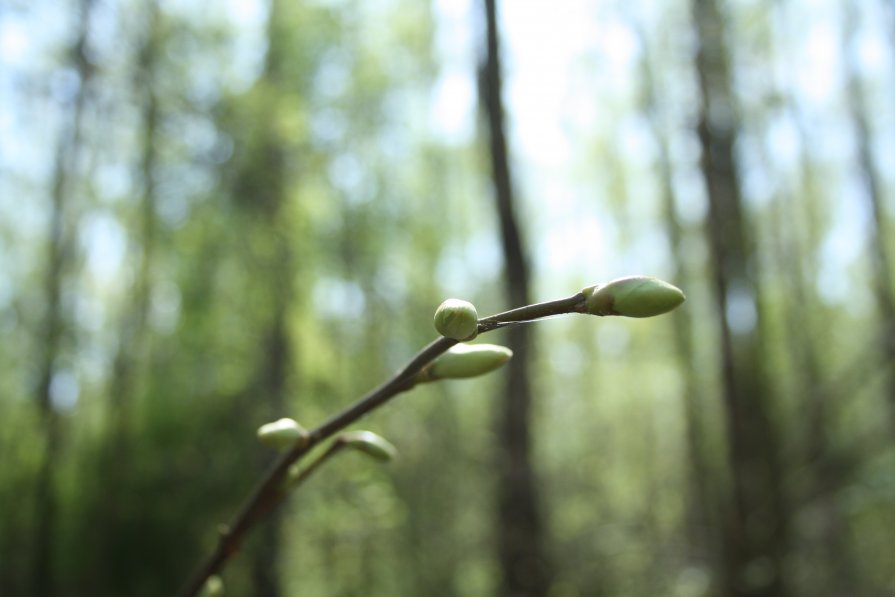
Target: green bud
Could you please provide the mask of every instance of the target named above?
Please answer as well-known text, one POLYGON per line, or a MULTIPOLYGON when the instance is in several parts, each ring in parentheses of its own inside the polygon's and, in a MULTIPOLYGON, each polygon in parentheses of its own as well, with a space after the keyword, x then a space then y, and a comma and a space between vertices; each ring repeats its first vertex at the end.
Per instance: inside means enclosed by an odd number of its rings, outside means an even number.
POLYGON ((468 378, 475 377, 488 373, 500 367, 512 357, 513 353, 509 348, 492 344, 479 344, 473 345, 459 344, 452 347, 432 363, 426 373, 427 381, 442 379, 468 378))
POLYGON ((366 454, 379 461, 386 462, 393 460, 397 455, 397 450, 393 445, 382 437, 370 431, 355 431, 346 433, 340 435, 338 440, 347 446, 358 450, 366 454))
POLYGON ((294 420, 289 418, 283 418, 261 426, 257 431, 257 435, 260 442, 270 447, 281 450, 291 449, 299 444, 305 443, 308 438, 308 432, 294 420))
POLYGON ((581 290, 586 299, 586 312, 598 316, 615 315, 638 318, 650 317, 669 312, 684 302, 686 298, 681 290, 674 286, 656 278, 644 276, 631 276, 617 279, 601 285, 596 285, 581 290))
POLYGON ((200 597, 219 597, 224 595, 224 585, 222 579, 217 575, 211 575, 204 583, 200 593, 199 592, 200 597))
POLYGON ((476 308, 469 302, 458 299, 447 299, 437 308, 434 318, 434 324, 437 332, 446 337, 461 341, 471 340, 477 335, 478 318, 476 308))

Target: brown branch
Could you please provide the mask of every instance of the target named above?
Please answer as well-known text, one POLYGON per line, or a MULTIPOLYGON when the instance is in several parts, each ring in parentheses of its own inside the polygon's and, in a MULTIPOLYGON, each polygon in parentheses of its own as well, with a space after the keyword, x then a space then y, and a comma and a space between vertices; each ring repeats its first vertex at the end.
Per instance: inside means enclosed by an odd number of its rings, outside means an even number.
MULTIPOLYGON (((317 445, 399 394, 413 387, 416 374, 443 353, 456 344, 456 340, 439 337, 421 350, 400 370, 384 383, 367 394, 311 431, 307 442, 297 446, 280 457, 267 472, 229 525, 222 527, 217 546, 180 592, 181 597, 192 597, 198 594, 208 579, 219 572, 230 556, 238 551, 245 537, 254 526, 280 504, 289 492, 284 487, 284 480, 291 466, 317 445)), ((585 296, 579 293, 571 297, 526 306, 487 317, 479 320, 478 331, 484 333, 507 325, 531 322, 541 318, 564 314, 585 312, 585 296)))

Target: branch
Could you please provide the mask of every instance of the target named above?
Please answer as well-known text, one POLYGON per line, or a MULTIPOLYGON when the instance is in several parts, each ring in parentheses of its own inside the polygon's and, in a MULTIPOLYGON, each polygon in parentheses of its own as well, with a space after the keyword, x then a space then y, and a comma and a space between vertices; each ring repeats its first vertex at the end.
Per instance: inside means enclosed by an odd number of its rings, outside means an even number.
MULTIPOLYGON (((459 342, 453 338, 439 337, 421 350, 400 370, 381 385, 310 432, 308 441, 299 444, 277 460, 255 488, 229 526, 222 527, 216 548, 180 592, 181 597, 195 597, 209 578, 218 573, 229 558, 237 552, 249 531, 285 498, 288 492, 284 487, 284 481, 291 466, 318 444, 393 398, 393 397, 415 386, 415 376, 438 357, 459 342)), ((509 325, 525 323, 556 315, 587 312, 585 293, 579 293, 570 297, 526 306, 496 314, 479 320, 477 333, 485 333, 509 325)))

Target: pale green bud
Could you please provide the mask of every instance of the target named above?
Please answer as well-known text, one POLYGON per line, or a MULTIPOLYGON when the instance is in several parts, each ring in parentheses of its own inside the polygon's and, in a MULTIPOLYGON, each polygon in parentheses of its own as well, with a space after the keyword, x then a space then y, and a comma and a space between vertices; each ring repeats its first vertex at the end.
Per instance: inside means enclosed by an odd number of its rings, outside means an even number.
POLYGON ((200 597, 221 597, 224 593, 224 585, 222 579, 217 575, 211 575, 205 582, 199 594, 200 597))
POLYGON ((426 372, 427 380, 466 378, 476 377, 490 372, 502 366, 512 357, 513 353, 509 348, 492 344, 479 344, 473 345, 459 344, 452 347, 434 361, 426 372))
POLYGON ((447 299, 437 308, 434 318, 434 324, 437 332, 446 337, 461 341, 471 340, 477 335, 478 318, 476 308, 470 302, 458 299, 447 299))
POLYGON ((595 315, 618 315, 637 318, 651 317, 671 311, 685 301, 686 297, 680 289, 659 279, 645 276, 632 276, 617 279, 601 285, 597 285, 586 288, 582 291, 586 299, 586 312, 595 315))
POLYGON ((291 449, 299 444, 304 444, 308 439, 308 432, 294 420, 289 418, 283 418, 261 426, 257 431, 257 436, 260 442, 270 447, 281 450, 291 449))
POLYGON ((352 431, 340 435, 338 440, 348 447, 356 449, 380 461, 385 462, 393 460, 397 455, 397 450, 393 445, 382 437, 370 431, 352 431))

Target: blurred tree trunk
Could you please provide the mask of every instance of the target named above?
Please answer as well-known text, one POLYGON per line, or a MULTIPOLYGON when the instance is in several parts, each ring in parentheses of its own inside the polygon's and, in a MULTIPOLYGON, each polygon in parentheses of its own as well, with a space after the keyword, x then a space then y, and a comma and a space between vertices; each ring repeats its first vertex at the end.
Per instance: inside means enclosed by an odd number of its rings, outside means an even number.
MULTIPOLYGON (((780 285, 777 292, 783 300, 784 315, 782 323, 786 348, 790 356, 797 408, 802 415, 792 434, 803 438, 798 446, 798 460, 793 466, 806 471, 804 484, 794 483, 791 501, 793 510, 803 508, 816 513, 821 523, 802 530, 798 537, 793 537, 793 550, 802 561, 813 560, 820 564, 812 579, 803 583, 800 589, 817 594, 827 591, 837 595, 862 594, 843 504, 838 492, 828 490, 839 483, 841 474, 830 475, 843 461, 844 455, 831 443, 830 428, 836 413, 831 411, 831 397, 826 388, 832 377, 824 366, 822 345, 815 341, 818 330, 823 328, 823 306, 813 288, 818 275, 818 257, 824 236, 819 207, 825 192, 818 184, 816 167, 812 161, 810 126, 800 112, 794 98, 788 95, 787 82, 795 76, 798 65, 786 64, 768 100, 767 113, 774 115, 777 97, 785 98, 777 117, 791 119, 798 133, 800 148, 798 186, 788 187, 785 177, 780 178, 782 191, 774 200, 769 210, 770 250, 777 254, 780 271, 775 273, 780 285)), ((769 63, 787 62, 776 47, 782 33, 772 30, 770 36, 769 63)), ((775 24, 784 21, 785 2, 777 2, 774 7, 776 14, 768 20, 775 24)), ((763 161, 770 172, 775 172, 774 157, 762 151, 763 161)))
POLYGON ((127 301, 121 321, 117 349, 112 367, 109 395, 112 411, 112 427, 122 439, 126 439, 127 411, 133 402, 138 384, 138 369, 144 356, 146 330, 151 298, 153 263, 157 224, 155 171, 157 159, 157 131, 159 120, 159 103, 156 88, 156 64, 158 60, 159 12, 156 0, 148 0, 146 7, 146 28, 135 71, 137 95, 142 103, 139 167, 135 177, 142 186, 139 201, 136 238, 131 249, 132 261, 138 264, 130 293, 131 300, 127 301))
MULTIPOLYGON (((244 195, 238 198, 250 211, 254 226, 253 233, 262 253, 254 257, 267 292, 263 305, 268 305, 266 329, 262 332, 256 388, 248 393, 250 400, 261 399, 265 420, 272 420, 285 416, 288 369, 291 358, 291 347, 287 323, 290 304, 292 300, 293 262, 285 205, 287 201, 287 149, 276 127, 277 121, 267 116, 277 113, 276 106, 288 96, 286 91, 291 83, 287 66, 290 60, 288 41, 292 32, 285 21, 284 6, 280 0, 272 0, 268 19, 268 47, 262 79, 257 83, 263 88, 259 98, 262 109, 257 111, 260 139, 235 186, 244 195), (267 85, 274 91, 271 95, 263 91, 267 85)), ((260 525, 257 549, 253 552, 252 567, 254 594, 260 597, 279 597, 282 593, 280 563, 283 539, 282 511, 276 511, 260 525)), ((270 458, 269 450, 259 449, 259 458, 266 465, 270 458)))
POLYGON ((139 164, 135 178, 142 186, 137 212, 136 231, 129 252, 129 261, 139 264, 121 315, 117 350, 113 358, 109 384, 110 431, 99 471, 92 471, 107 487, 96 507, 100 510, 96 532, 102 559, 108 570, 104 572, 106 584, 122 590, 132 582, 127 564, 133 557, 120 549, 122 524, 126 524, 120 501, 129 468, 130 413, 141 386, 141 369, 146 363, 146 331, 152 291, 152 274, 157 222, 155 172, 157 157, 157 130, 159 119, 159 102, 155 87, 160 33, 158 6, 156 0, 148 0, 145 6, 146 27, 135 67, 135 92, 142 106, 139 164), (114 565, 123 558, 123 565, 114 565))
MULTIPOLYGON (((869 237, 873 272, 873 288, 884 334, 881 348, 887 362, 895 362, 895 297, 887 236, 887 217, 883 196, 883 185, 873 154, 872 126, 869 120, 870 113, 866 91, 859 72, 857 35, 859 24, 859 6, 846 2, 844 23, 848 102, 849 110, 856 136, 858 166, 872 217, 870 221, 869 237)), ((887 389, 892 430, 895 434, 895 375, 887 371, 887 389)))
MULTIPOLYGON (((800 446, 798 467, 805 467, 806 483, 792 490, 792 508, 808 508, 822 514, 817 518, 823 522, 814 526, 810 535, 794 547, 803 559, 821 558, 822 565, 810 583, 806 581, 801 588, 820 592, 832 590, 835 595, 858 595, 856 570, 841 501, 829 488, 840 483, 842 475, 830 475, 841 457, 829 441, 830 414, 828 406, 830 395, 821 388, 830 378, 824 374, 819 344, 813 340, 821 326, 814 315, 822 311, 809 287, 811 280, 816 279, 811 264, 810 251, 800 232, 808 218, 792 196, 784 195, 775 198, 769 213, 770 238, 774 245, 771 249, 779 258, 781 271, 777 275, 785 301, 786 314, 783 322, 786 346, 792 358, 794 383, 803 419, 792 430, 804 438, 800 446)), ((795 195, 814 200, 815 192, 806 190, 795 195)), ((802 163, 802 169, 806 176, 812 176, 810 164, 802 163)), ((806 187, 815 186, 807 181, 806 187)))
MULTIPOLYGON (((696 357, 692 342, 693 324, 690 309, 678 309, 671 316, 674 329, 675 354, 684 378, 684 418, 689 469, 688 482, 692 499, 688 500, 685 517, 690 563, 703 566, 711 573, 716 573, 719 567, 717 552, 721 537, 714 531, 718 526, 717 491, 713 490, 713 475, 708 462, 702 410, 706 397, 698 378, 696 368, 696 357)), ((658 165, 661 189, 663 214, 674 266, 673 281, 685 289, 690 276, 684 258, 683 238, 685 233, 675 211, 675 192, 673 186, 673 172, 668 141, 656 92, 656 82, 652 66, 652 53, 647 36, 641 33, 639 37, 644 48, 642 63, 642 77, 644 110, 658 145, 658 165)), ((718 579, 713 577, 713 585, 717 585, 718 579)))
MULTIPOLYGON (((289 262, 283 253, 271 269, 271 275, 282 277, 273 280, 271 290, 274 294, 274 310, 261 354, 266 363, 261 364, 261 376, 258 391, 267 404, 270 421, 286 415, 286 391, 287 369, 290 357, 290 347, 286 319, 291 277, 286 266, 289 262)), ((258 549, 254 552, 253 565, 254 594, 260 597, 277 597, 282 594, 280 567, 280 560, 283 538, 282 512, 278 511, 271 514, 260 528, 258 549)), ((286 242, 284 238, 280 246, 285 249, 286 242)), ((262 456, 269 461, 269 453, 262 456)))
POLYGON ((715 317, 720 334, 723 395, 727 417, 728 448, 731 467, 732 503, 725 525, 725 594, 733 596, 756 596, 771 597, 784 595, 784 564, 788 541, 786 508, 781 481, 778 440, 771 417, 772 389, 762 363, 757 256, 743 211, 739 187, 739 176, 734 152, 737 130, 735 101, 732 94, 722 16, 715 0, 694 0, 693 9, 698 41, 696 64, 702 101, 698 129, 702 152, 702 166, 709 202, 707 225, 716 305, 715 317))
MULTIPOLYGON (((530 334, 527 325, 508 328, 507 344, 515 353, 508 365, 507 382, 498 412, 497 467, 497 502, 499 510, 496 530, 498 553, 502 576, 500 594, 507 596, 545 596, 550 585, 551 573, 547 556, 539 493, 531 460, 531 435, 530 424, 532 393, 529 375, 530 365, 530 334)), ((493 184, 505 263, 505 294, 508 306, 516 307, 530 303, 530 278, 529 267, 515 213, 514 200, 504 127, 501 74, 495 0, 484 0, 486 24, 486 56, 480 72, 480 93, 488 125, 493 184)))
POLYGON ((46 269, 45 274, 43 328, 40 339, 39 376, 36 392, 36 402, 43 428, 43 454, 36 481, 35 510, 36 521, 32 570, 32 594, 42 596, 55 594, 55 560, 53 550, 57 533, 56 470, 61 441, 61 423, 52 399, 53 381, 58 371, 65 342, 69 333, 63 298, 63 289, 66 275, 74 256, 76 236, 76 211, 72 203, 72 197, 82 142, 83 118, 91 75, 91 67, 85 53, 92 0, 81 0, 77 7, 77 28, 70 54, 71 66, 78 76, 79 84, 61 124, 51 183, 51 202, 46 269))

